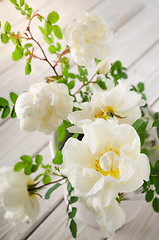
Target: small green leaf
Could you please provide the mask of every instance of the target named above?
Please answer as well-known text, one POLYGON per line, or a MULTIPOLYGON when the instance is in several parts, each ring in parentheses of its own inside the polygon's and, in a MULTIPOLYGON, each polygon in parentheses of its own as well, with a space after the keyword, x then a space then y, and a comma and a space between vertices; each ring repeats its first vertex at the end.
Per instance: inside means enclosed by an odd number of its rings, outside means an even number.
POLYGON ((159 212, 159 199, 156 197, 155 197, 152 204, 153 208, 155 212, 159 212))
POLYGON ((28 10, 29 9, 29 5, 26 3, 25 2, 24 9, 24 10, 28 10))
POLYGON ((72 137, 73 138, 78 138, 79 134, 80 133, 74 133, 72 137))
POLYGON ((47 44, 51 45, 53 43, 52 39, 45 35, 43 36, 45 41, 46 41, 47 44))
POLYGON ((7 20, 4 26, 4 32, 6 33, 10 33, 11 29, 11 26, 9 22, 7 20))
POLYGON ((12 57, 13 61, 17 61, 23 57, 23 48, 22 47, 17 45, 15 50, 12 54, 12 57))
POLYGON ((68 182, 67 185, 67 190, 69 194, 73 191, 73 188, 70 182, 68 182))
POLYGON ((34 9, 30 8, 27 10, 30 15, 32 14, 33 10, 34 9))
POLYGON ((40 155, 36 155, 35 161, 37 165, 40 165, 42 162, 43 157, 40 155))
POLYGON ((13 103, 14 104, 15 104, 18 97, 18 95, 16 93, 12 92, 10 92, 10 98, 13 103))
POLYGON ((59 183, 57 183, 46 192, 45 199, 49 199, 52 192, 58 188, 58 187, 62 185, 59 183))
POLYGON ((42 175, 43 177, 43 174, 39 174, 39 175, 35 177, 34 181, 37 181, 42 175))
POLYGON ((143 153, 148 156, 149 156, 148 152, 146 148, 142 148, 141 151, 141 153, 143 153))
POLYGON ((159 160, 157 160, 154 165, 154 168, 153 169, 156 174, 159 175, 159 160))
POLYGON ((21 8, 24 4, 24 0, 19 0, 20 6, 21 8))
POLYGON ((36 172, 38 169, 38 165, 33 164, 31 170, 31 172, 36 172))
POLYGON ((159 119, 158 119, 154 120, 154 121, 152 125, 152 127, 159 127, 159 119))
POLYGON ((56 12, 54 11, 48 14, 50 15, 47 16, 47 20, 52 24, 56 23, 59 19, 59 14, 56 12))
POLYGON ((17 4, 17 1, 15 0, 10 0, 11 3, 15 5, 17 4))
POLYGON ((151 202, 154 196, 154 191, 152 190, 148 190, 146 193, 145 198, 147 202, 151 202))
POLYGON ((22 162, 19 162, 15 164, 14 169, 15 172, 21 171, 25 166, 26 165, 22 162))
POLYGON ((106 90, 107 88, 105 82, 103 81, 99 78, 98 77, 97 82, 98 85, 101 89, 106 90))
POLYGON ((77 225, 75 221, 74 220, 73 218, 70 223, 70 227, 69 225, 70 229, 71 233, 72 233, 72 237, 75 238, 76 238, 77 234, 77 225))
POLYGON ((39 27, 39 28, 42 34, 45 35, 46 34, 45 29, 40 26, 39 27))
POLYGON ((58 41, 57 44, 57 48, 56 46, 57 51, 61 51, 61 45, 58 41))
POLYGON ((76 79, 77 78, 76 74, 72 73, 69 73, 69 77, 73 79, 76 79))
POLYGON ((4 33, 1 34, 1 39, 2 43, 6 44, 7 42, 8 44, 9 39, 8 35, 4 33))
POLYGON ((28 75, 31 73, 31 64, 27 62, 25 68, 25 74, 28 75))
POLYGON ((70 81, 67 85, 69 90, 73 89, 75 85, 75 80, 70 81))
POLYGON ((69 212, 68 217, 69 215, 69 219, 71 219, 75 217, 77 210, 77 208, 73 207, 72 210, 72 212, 69 212))
POLYGON ((49 21, 45 21, 45 29, 46 35, 50 35, 53 29, 53 28, 50 22, 49 21))
POLYGON ((78 197, 72 196, 70 199, 70 204, 72 204, 78 201, 78 197))
POLYGON ((23 46, 27 49, 33 46, 31 43, 28 43, 23 46))
POLYGON ((137 86, 138 86, 139 92, 143 92, 145 88, 144 85, 144 84, 145 83, 139 82, 137 86))
POLYGON ((154 120, 158 119, 159 117, 159 112, 156 112, 153 116, 154 120))
POLYGON ((11 114, 11 118, 16 118, 17 117, 16 114, 15 110, 15 106, 13 106, 11 114))
POLYGON ((25 175, 28 175, 32 174, 31 167, 32 169, 32 164, 28 164, 30 165, 25 165, 24 171, 25 175))
POLYGON ((10 111, 10 107, 8 106, 6 106, 3 110, 1 117, 3 119, 4 119, 9 115, 10 111))
POLYGON ((56 164, 61 165, 63 162, 63 156, 61 151, 59 149, 56 153, 54 160, 53 158, 53 163, 56 164))
POLYGON ((50 175, 44 175, 43 179, 43 183, 46 184, 50 183, 51 182, 51 178, 50 175))
POLYGON ((53 53, 51 54, 56 53, 56 47, 54 45, 50 45, 48 49, 50 53, 53 53))
POLYGON ((0 97, 0 106, 4 108, 8 106, 9 106, 9 102, 4 98, 0 97))
POLYGON ((58 39, 62 39, 63 37, 63 36, 61 28, 57 25, 53 25, 52 27, 55 35, 58 39))
POLYGON ((27 155, 23 155, 19 158, 25 163, 32 163, 33 162, 32 157, 31 157, 27 155))
POLYGON ((137 119, 133 124, 132 126, 134 127, 136 131, 140 128, 139 127, 145 122, 141 119, 137 119))

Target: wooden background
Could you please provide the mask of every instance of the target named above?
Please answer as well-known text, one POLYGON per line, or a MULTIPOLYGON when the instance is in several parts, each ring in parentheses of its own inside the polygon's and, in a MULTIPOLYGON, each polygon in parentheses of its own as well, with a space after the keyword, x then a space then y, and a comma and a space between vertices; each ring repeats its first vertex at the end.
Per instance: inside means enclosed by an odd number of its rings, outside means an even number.
MULTIPOLYGON (((159 54, 159 0, 66 0, 28 0, 28 2, 34 9, 38 9, 41 14, 45 16, 53 10, 58 11, 61 17, 60 23, 63 28, 78 16, 80 12, 86 11, 99 13, 98 14, 107 21, 110 27, 114 32, 114 36, 113 49, 111 57, 112 61, 120 59, 128 69, 129 80, 135 85, 140 81, 146 82, 145 83, 149 106, 155 111, 159 111, 159 62, 158 58, 159 54)), ((7 221, 3 219, 4 210, 0 208, 0 239, 7 240, 19 240, 23 239, 34 240, 40 239, 51 240, 72 240, 71 236, 69 232, 65 227, 66 223, 65 204, 63 200, 63 194, 62 189, 58 189, 51 199, 47 201, 41 200, 41 212, 36 222, 32 226, 28 223, 22 223, 15 227, 9 225, 7 221)), ((19 130, 19 120, 7 118, 6 120, 0 120, 0 165, 3 166, 13 165, 19 158, 23 154, 34 156, 38 153, 42 154, 47 162, 51 161, 49 146, 49 137, 41 133, 37 132, 29 133, 19 130)), ((44 77, 52 74, 47 64, 42 64, 37 60, 33 61, 33 70, 31 76, 25 76, 24 71, 24 61, 13 62, 11 56, 13 49, 13 44, 4 45, 0 43, 0 96, 8 99, 10 90, 19 94, 24 90, 28 90, 29 86, 37 82, 42 82, 44 77)), ((151 240, 159 240, 159 215, 153 212, 150 204, 144 203, 142 209, 136 218, 117 232, 111 240, 151 240)), ((14 31, 21 29, 23 33, 26 20, 15 10, 13 5, 9 3, 9 0, 0 0, 0 18, 3 26, 7 19, 12 25, 14 31)), ((78 240, 101 240, 103 239, 98 230, 90 227, 77 220, 78 224, 78 240)), ((44 48, 47 47, 33 23, 32 29, 44 48)))

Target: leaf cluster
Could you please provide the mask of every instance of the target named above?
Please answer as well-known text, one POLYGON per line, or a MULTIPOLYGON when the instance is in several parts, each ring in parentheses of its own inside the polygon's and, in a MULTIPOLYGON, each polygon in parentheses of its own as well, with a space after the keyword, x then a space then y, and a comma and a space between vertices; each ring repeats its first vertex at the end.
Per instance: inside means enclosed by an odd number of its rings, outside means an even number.
POLYGON ((141 146, 144 144, 147 134, 147 127, 149 120, 145 121, 142 119, 137 119, 133 124, 132 126, 134 127, 138 134, 140 138, 141 146))
POLYGON ((137 87, 133 85, 131 87, 130 91, 134 91, 138 93, 142 94, 142 99, 146 100, 146 95, 144 93, 145 87, 143 82, 139 82, 137 86, 137 87))
MULTIPOLYGON (((126 68, 122 66, 122 65, 121 61, 118 61, 114 62, 111 66, 110 73, 114 80, 115 87, 118 83, 118 80, 121 79, 127 79, 128 77, 125 71, 126 71, 126 68)), ((107 75, 106 76, 107 78, 107 75)))
POLYGON ((31 18, 31 15, 33 11, 34 10, 30 7, 29 6, 25 1, 26 0, 17 0, 19 1, 15 0, 10 0, 10 1, 15 7, 19 12, 20 10, 21 15, 26 15, 28 20, 29 19, 31 18))
POLYGON ((153 167, 151 163, 150 164, 150 170, 151 168, 150 174, 149 181, 144 181, 143 188, 143 192, 146 192, 145 199, 147 202, 152 202, 152 206, 155 212, 159 212, 159 196, 158 198, 159 192, 159 160, 157 160, 154 165, 153 167))
POLYGON ((76 207, 72 207, 72 204, 76 203, 78 201, 78 197, 74 196, 72 196, 72 193, 74 189, 73 188, 70 182, 68 180, 67 187, 68 194, 67 201, 68 201, 67 206, 68 222, 69 228, 71 232, 73 238, 76 238, 77 234, 77 225, 74 218, 75 218, 77 212, 77 208, 76 207))
POLYGON ((7 100, 4 98, 0 97, 0 111, 2 111, 1 116, 2 119, 5 119, 7 116, 8 118, 9 112, 12 118, 15 118, 16 117, 15 106, 16 101, 18 97, 18 95, 16 93, 12 92, 10 94, 10 98, 13 104, 12 109, 13 110, 11 110, 11 106, 9 106, 9 104, 8 100, 7 100), (10 113, 10 112, 10 110, 12 112, 10 113))

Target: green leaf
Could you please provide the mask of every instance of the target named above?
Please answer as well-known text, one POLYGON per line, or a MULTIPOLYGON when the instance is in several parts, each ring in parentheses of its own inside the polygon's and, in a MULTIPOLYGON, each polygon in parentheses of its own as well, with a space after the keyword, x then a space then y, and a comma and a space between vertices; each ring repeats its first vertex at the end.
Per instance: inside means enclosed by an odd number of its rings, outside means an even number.
POLYGON ((73 138, 78 138, 79 134, 80 133, 74 133, 72 137, 73 138))
POLYGON ((141 153, 143 153, 148 156, 149 156, 148 152, 146 148, 142 148, 141 151, 141 153))
POLYGON ((159 199, 156 197, 155 197, 152 204, 153 208, 155 212, 159 212, 159 199))
POLYGON ((75 80, 70 81, 67 85, 69 90, 73 89, 75 85, 75 80))
POLYGON ((46 35, 50 35, 53 29, 53 28, 50 22, 49 21, 45 21, 45 29, 46 35))
POLYGON ((44 39, 46 42, 47 43, 50 45, 53 43, 52 39, 45 35, 44 36, 43 35, 44 39))
POLYGON ((153 116, 154 120, 158 119, 159 117, 159 112, 156 112, 153 116))
POLYGON ((3 119, 4 119, 9 115, 10 111, 10 107, 8 106, 6 106, 3 110, 1 117, 3 119))
POLYGON ((28 75, 31 73, 31 64, 27 62, 25 68, 25 74, 28 75))
POLYGON ((43 157, 40 155, 36 155, 35 160, 36 164, 39 165, 42 163, 43 157))
POLYGON ((58 39, 62 39, 63 38, 63 34, 61 28, 57 25, 53 25, 52 27, 55 35, 58 39))
POLYGON ((28 43, 23 46, 27 49, 33 46, 31 43, 28 43))
POLYGON ((17 117, 16 114, 15 110, 15 106, 13 106, 11 114, 11 118, 16 118, 17 117))
POLYGON ((159 127, 157 127, 157 135, 159 139, 159 127))
POLYGON ((69 227, 72 234, 72 237, 75 238, 76 238, 77 234, 77 225, 75 221, 74 220, 73 218, 70 223, 70 226, 69 227))
POLYGON ((148 190, 146 193, 145 198, 147 202, 151 202, 154 196, 154 191, 152 190, 148 190))
POLYGON ((67 190, 69 194, 73 191, 73 188, 70 182, 68 182, 67 185, 67 190))
POLYGON ((38 165, 33 164, 31 170, 31 172, 36 172, 38 169, 38 165))
POLYGON ((24 9, 24 10, 28 10, 29 9, 29 5, 26 3, 25 2, 24 9))
POLYGON ((35 177, 34 181, 37 181, 42 175, 43 177, 43 174, 39 174, 39 175, 35 177))
POLYGON ((9 106, 9 102, 4 98, 0 97, 0 106, 4 108, 8 106, 9 106))
POLYGON ((52 24, 56 23, 59 19, 59 14, 56 12, 54 11, 48 14, 50 15, 47 16, 47 20, 52 24))
POLYGON ((57 44, 57 48, 56 46, 57 51, 61 51, 61 45, 58 41, 57 44))
POLYGON ((140 128, 139 127, 145 122, 141 119, 137 119, 133 124, 132 126, 134 127, 136 131, 140 128))
POLYGON ((15 172, 21 171, 25 166, 26 165, 22 162, 19 162, 15 164, 14 169, 15 172))
POLYGON ((33 162, 32 157, 31 157, 27 155, 23 155, 19 158, 25 163, 32 163, 33 162))
POLYGON ((44 175, 43 179, 43 183, 46 184, 50 183, 51 182, 51 178, 50 175, 44 175))
POLYGON ((15 104, 18 97, 18 95, 16 93, 12 92, 10 92, 10 98, 13 103, 14 104, 15 104))
POLYGON ((30 8, 27 10, 30 15, 32 14, 33 10, 34 9, 30 8))
POLYGON ((4 32, 6 33, 10 33, 11 29, 11 26, 9 22, 7 20, 4 26, 4 32))
POLYGON ((1 39, 2 43, 6 44, 7 42, 8 44, 9 39, 8 35, 4 33, 1 34, 1 39))
POLYGON ((11 3, 15 5, 16 3, 17 5, 17 1, 15 0, 10 0, 11 3))
POLYGON ((46 34, 45 29, 40 26, 39 27, 39 28, 42 34, 45 35, 46 34))
POLYGON ((59 183, 57 183, 46 192, 45 199, 49 199, 52 192, 58 188, 58 187, 62 185, 59 183))
POLYGON ((153 170, 158 176, 159 174, 159 160, 157 160, 154 165, 153 170))
POLYGON ((77 210, 77 208, 73 207, 72 210, 72 212, 69 212, 68 217, 69 215, 69 219, 71 219, 75 217, 77 210))
POLYGON ((32 164, 28 164, 30 165, 25 165, 24 171, 25 175, 28 175, 32 174, 31 167, 32 169, 32 164))
POLYGON ((53 163, 56 164, 61 165, 63 162, 63 156, 61 151, 59 149, 56 153, 54 160, 53 158, 53 163))
POLYGON ((63 124, 58 127, 58 139, 56 145, 57 148, 59 144, 65 137, 66 133, 66 128, 70 126, 71 124, 67 121, 63 121, 63 124))
POLYGON ((24 4, 24 0, 19 0, 20 6, 21 8, 24 4))
POLYGON ((99 78, 98 77, 97 82, 98 85, 101 89, 106 90, 107 88, 105 82, 103 81, 99 78))
POLYGON ((158 119, 154 120, 154 121, 152 125, 152 127, 159 127, 159 119, 158 119))
POLYGON ((70 204, 72 204, 78 201, 78 197, 72 196, 70 199, 70 204))
POLYGON ((137 86, 138 86, 139 92, 143 92, 145 88, 144 85, 144 84, 145 83, 139 82, 137 86))
POLYGON ((12 54, 12 57, 13 61, 17 61, 23 57, 23 48, 22 47, 17 45, 15 50, 12 54))
POLYGON ((53 53, 51 54, 56 53, 56 47, 54 45, 50 45, 48 49, 50 53, 53 53))
POLYGON ((73 79, 76 79, 77 78, 76 74, 72 73, 69 73, 69 77, 73 79))

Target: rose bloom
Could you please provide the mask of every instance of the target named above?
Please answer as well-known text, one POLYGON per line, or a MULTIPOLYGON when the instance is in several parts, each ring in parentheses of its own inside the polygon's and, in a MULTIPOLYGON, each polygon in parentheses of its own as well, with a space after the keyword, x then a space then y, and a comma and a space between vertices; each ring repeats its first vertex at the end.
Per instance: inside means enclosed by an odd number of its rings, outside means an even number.
POLYGON ((87 124, 83 127, 84 135, 82 141, 72 138, 69 139, 65 144, 63 150, 63 163, 61 166, 61 173, 69 178, 69 180, 74 188, 77 195, 85 197, 93 197, 94 207, 99 204, 103 207, 108 206, 117 194, 121 192, 124 193, 133 191, 139 188, 143 184, 143 180, 148 180, 150 170, 148 157, 144 154, 140 154, 140 139, 134 128, 130 125, 124 124, 119 125, 114 121, 105 121, 102 119, 97 119, 94 123, 87 124))
POLYGON ((34 182, 30 176, 26 176, 23 172, 14 172, 12 168, 8 167, 4 167, 0 169, 0 179, 1 183, 0 194, 0 198, 1 206, 5 207, 6 212, 4 217, 9 220, 10 223, 15 224, 25 220, 30 220, 34 222, 36 219, 39 213, 40 208, 38 202, 37 197, 34 193, 30 195, 28 189, 28 185, 34 184, 34 182))
POLYGON ((116 230, 117 230, 123 226, 125 222, 126 216, 124 209, 119 205, 115 199, 110 205, 109 205, 105 207, 96 206, 94 209, 93 202, 93 198, 80 198, 82 203, 92 212, 94 213, 96 220, 100 228, 100 232, 101 232, 104 238, 109 238, 113 236, 116 230))
POLYGON ((141 113, 140 106, 144 106, 145 102, 142 98, 142 95, 137 93, 133 91, 130 91, 128 85, 124 81, 120 81, 116 87, 111 87, 106 90, 100 90, 99 88, 95 90, 92 97, 90 102, 79 103, 75 105, 82 110, 69 113, 68 118, 71 123, 79 128, 70 128, 70 131, 74 131, 76 130, 80 132, 80 128, 85 124, 94 121, 99 118, 101 118, 105 120, 116 119, 119 124, 128 124, 132 125, 137 119, 141 118, 141 113))
POLYGON ((51 83, 40 83, 36 84, 30 88, 29 92, 25 92, 20 95, 17 100, 15 107, 16 114, 18 119, 20 119, 20 128, 27 131, 31 131, 38 130, 48 134, 57 129, 57 127, 61 124, 64 119, 67 119, 68 114, 72 111, 73 104, 72 97, 68 95, 68 90, 65 84, 58 84, 55 82, 51 83))
POLYGON ((70 24, 64 31, 64 39, 71 49, 71 54, 74 61, 79 65, 89 66, 92 60, 95 58, 102 60, 107 56, 110 51, 110 41, 112 38, 112 33, 109 29, 105 21, 98 16, 98 15, 94 13, 90 14, 86 12, 82 14, 81 14, 74 23, 70 24))

